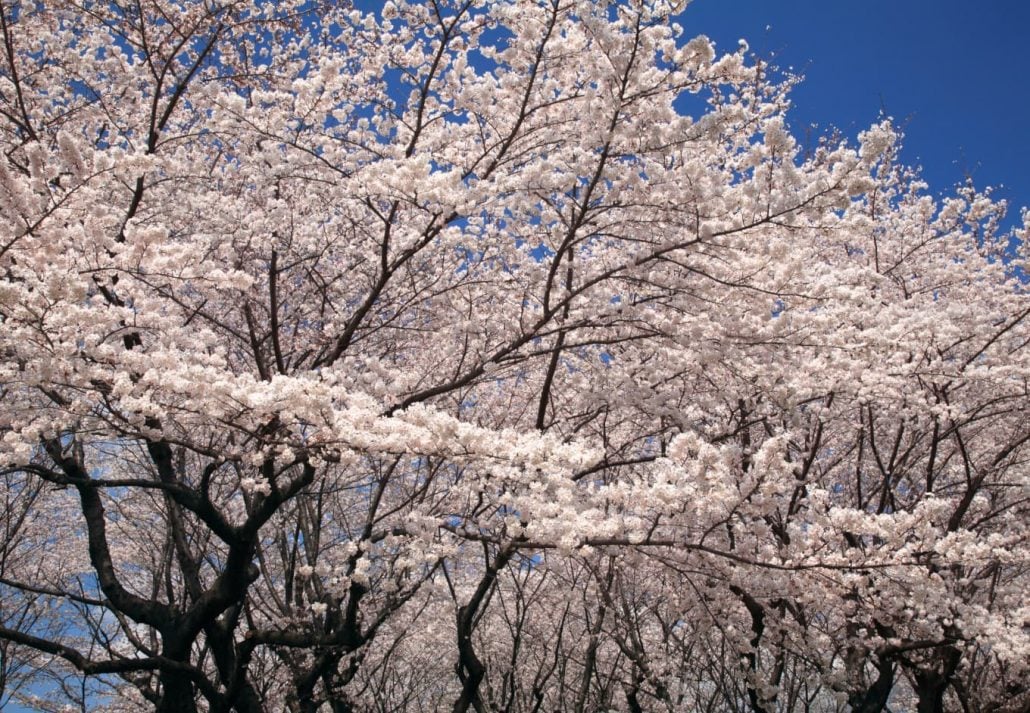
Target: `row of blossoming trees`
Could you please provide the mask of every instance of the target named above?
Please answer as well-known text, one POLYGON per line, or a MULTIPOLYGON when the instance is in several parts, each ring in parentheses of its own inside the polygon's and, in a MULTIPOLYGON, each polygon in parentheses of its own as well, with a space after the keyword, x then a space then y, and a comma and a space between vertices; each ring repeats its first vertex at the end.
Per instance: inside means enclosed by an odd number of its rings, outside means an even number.
POLYGON ((370 15, 341 2, 188 0, 3 1, 0 73, 0 497, 0 705, 116 711, 756 711, 1019 711, 1030 699, 1027 517, 1030 498, 1030 303, 1019 280, 1024 242, 1000 229, 1004 205, 969 187, 939 201, 896 159, 898 135, 886 120, 863 133, 856 147, 831 138, 802 151, 785 126, 788 86, 741 52, 718 56, 707 38, 686 39, 665 0, 390 1, 370 15))

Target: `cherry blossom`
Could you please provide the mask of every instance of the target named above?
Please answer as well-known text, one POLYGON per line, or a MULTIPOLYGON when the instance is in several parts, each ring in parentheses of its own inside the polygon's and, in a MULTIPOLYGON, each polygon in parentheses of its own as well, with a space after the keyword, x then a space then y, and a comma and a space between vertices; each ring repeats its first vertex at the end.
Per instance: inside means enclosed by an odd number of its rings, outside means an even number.
POLYGON ((1028 227, 1004 230, 1005 203, 969 184, 940 199, 898 157, 902 135, 886 116, 851 143, 832 136, 802 148, 790 130, 791 79, 739 46, 726 51, 674 23, 685 3, 666 0, 392 1, 369 13, 342 2, 54 2, 0 6, 5 51, 0 62, 0 351, 0 699, 48 710, 207 712, 408 710, 741 711, 1023 710, 1030 700, 1027 518, 1030 445, 1030 307, 1024 282, 1028 227))

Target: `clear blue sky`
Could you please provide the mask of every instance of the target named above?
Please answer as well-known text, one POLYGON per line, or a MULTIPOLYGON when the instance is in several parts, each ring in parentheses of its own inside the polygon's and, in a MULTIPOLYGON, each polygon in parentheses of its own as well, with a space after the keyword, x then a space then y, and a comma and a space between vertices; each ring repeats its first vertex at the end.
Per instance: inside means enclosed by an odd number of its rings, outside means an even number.
POLYGON ((733 51, 739 37, 747 40, 752 51, 784 68, 792 67, 806 78, 793 94, 792 126, 799 136, 808 124, 839 128, 850 137, 877 119, 881 106, 901 123, 905 134, 904 162, 921 166, 934 194, 945 191, 971 172, 978 187, 1003 185, 998 195, 1009 199, 1012 218, 1021 206, 1030 206, 1030 0, 866 0, 857 3, 840 0, 693 0, 679 20, 689 35, 705 34, 717 42, 720 51, 733 51))

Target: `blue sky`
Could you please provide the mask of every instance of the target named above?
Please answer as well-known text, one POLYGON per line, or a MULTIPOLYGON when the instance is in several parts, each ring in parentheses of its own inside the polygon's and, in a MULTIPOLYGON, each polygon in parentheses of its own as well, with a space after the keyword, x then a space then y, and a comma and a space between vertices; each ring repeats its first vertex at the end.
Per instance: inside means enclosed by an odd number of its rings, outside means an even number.
POLYGON ((747 40, 753 52, 783 68, 792 67, 806 78, 793 94, 794 108, 788 117, 797 136, 813 123, 824 131, 833 125, 851 137, 877 119, 881 106, 900 123, 905 134, 904 162, 921 166, 934 194, 946 191, 970 172, 978 187, 1000 186, 998 196, 1009 199, 1011 219, 1021 206, 1030 206, 1030 0, 865 0, 856 3, 837 0, 693 0, 679 20, 688 35, 705 34, 715 40, 720 51, 733 51, 739 37, 747 40))

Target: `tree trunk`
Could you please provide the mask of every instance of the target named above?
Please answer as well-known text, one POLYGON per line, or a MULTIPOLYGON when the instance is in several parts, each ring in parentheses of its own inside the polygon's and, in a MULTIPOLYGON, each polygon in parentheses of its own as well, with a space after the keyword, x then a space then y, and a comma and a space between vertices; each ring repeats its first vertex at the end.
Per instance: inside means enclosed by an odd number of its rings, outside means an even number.
POLYGON ((197 709, 194 686, 188 675, 179 671, 162 671, 159 677, 162 693, 160 702, 155 713, 197 713, 197 709))
POLYGON ((942 652, 943 665, 940 670, 918 671, 914 672, 915 691, 918 698, 917 713, 944 713, 944 695, 955 671, 958 667, 962 655, 960 651, 953 647, 947 647, 942 652))
POLYGON ((884 710, 893 687, 894 677, 894 669, 893 662, 883 657, 877 664, 878 676, 872 685, 862 694, 856 693, 849 697, 848 703, 852 708, 852 713, 880 713, 884 710))

